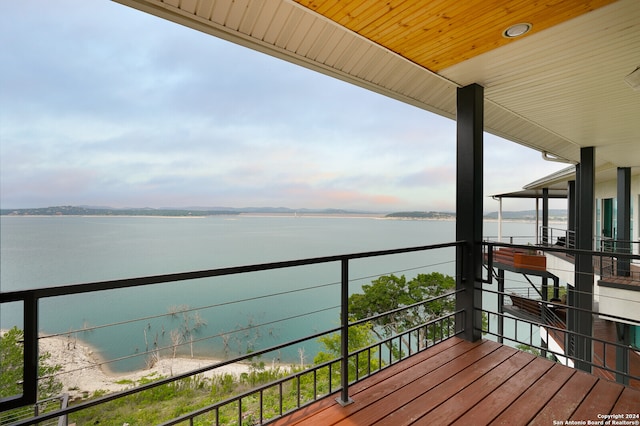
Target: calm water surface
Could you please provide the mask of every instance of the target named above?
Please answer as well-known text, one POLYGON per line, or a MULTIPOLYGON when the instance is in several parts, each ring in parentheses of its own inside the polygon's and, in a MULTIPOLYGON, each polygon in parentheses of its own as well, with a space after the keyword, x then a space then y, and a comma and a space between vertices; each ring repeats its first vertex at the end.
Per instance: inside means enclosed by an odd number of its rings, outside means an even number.
MULTIPOLYGON (((455 240, 455 221, 384 220, 370 217, 308 217, 240 215, 199 218, 113 217, 1 217, 0 288, 2 292, 25 289, 172 273, 449 242, 455 240)), ((334 327, 338 324, 340 265, 335 263, 255 273, 48 299, 41 301, 40 329, 45 333, 67 333, 93 344, 105 359, 125 358, 110 365, 113 370, 122 371, 142 368, 145 358, 131 356, 171 344, 170 331, 189 328, 195 353, 202 356, 230 356, 334 327), (188 313, 173 315, 169 313, 187 307, 191 309, 188 313)), ((353 261, 350 265, 350 290, 355 291, 379 275, 391 273, 413 276, 418 273, 435 271, 454 275, 453 248, 431 252, 353 261)), ((0 327, 21 326, 21 304, 4 304, 0 313, 0 327)), ((535 224, 510 222, 503 225, 503 235, 535 235, 535 224)), ((293 361, 299 357, 298 350, 293 349, 276 355, 282 361, 293 361)), ((310 360, 317 349, 317 342, 301 345, 310 360)), ((485 235, 497 235, 497 223, 489 222, 485 224, 485 235)), ((184 345, 182 352, 190 352, 190 345, 184 345)))

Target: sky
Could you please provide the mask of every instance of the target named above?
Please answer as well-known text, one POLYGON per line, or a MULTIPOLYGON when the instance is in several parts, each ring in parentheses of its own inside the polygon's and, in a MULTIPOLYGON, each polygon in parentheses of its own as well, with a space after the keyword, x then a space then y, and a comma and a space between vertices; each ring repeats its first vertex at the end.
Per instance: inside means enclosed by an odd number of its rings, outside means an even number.
MULTIPOLYGON (((0 207, 6 209, 72 205, 123 207, 248 207, 331 208, 385 212, 414 210, 455 211, 455 122, 321 74, 106 0, 0 1, 0 207)), ((499 204, 488 195, 522 189, 524 185, 567 166, 542 160, 540 153, 485 133, 485 211, 496 211, 499 204)), ((535 201, 505 201, 504 210, 534 209, 535 201)))

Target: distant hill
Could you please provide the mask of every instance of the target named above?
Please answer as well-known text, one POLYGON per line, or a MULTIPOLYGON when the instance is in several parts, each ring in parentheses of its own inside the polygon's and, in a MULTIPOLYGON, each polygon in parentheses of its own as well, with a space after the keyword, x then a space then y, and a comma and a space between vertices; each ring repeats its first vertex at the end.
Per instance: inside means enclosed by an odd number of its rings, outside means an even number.
POLYGON ((114 208, 101 206, 97 207, 89 206, 55 206, 51 207, 39 208, 5 209, 0 210, 0 215, 25 216, 147 216, 200 217, 218 215, 238 215, 244 213, 283 214, 322 214, 329 215, 352 214, 371 214, 371 212, 355 211, 340 209, 294 209, 283 207, 250 207, 242 208, 220 207, 197 207, 175 208, 170 207, 160 208, 114 208))
POLYGON ((53 206, 55 207, 16 209, 4 209, 0 210, 0 215, 25 216, 163 216, 190 217, 220 215, 235 215, 239 214, 238 212, 223 210, 200 210, 166 209, 142 208, 128 208, 118 209, 106 207, 62 206, 53 206))
MULTIPOLYGON (((420 211, 411 211, 407 212, 397 212, 388 214, 384 217, 391 218, 420 219, 446 219, 451 220, 456 218, 456 214, 452 212, 420 211)), ((535 220, 536 216, 535 210, 528 210, 524 211, 502 211, 502 218, 506 220, 535 220)), ((567 214, 566 210, 558 209, 549 209, 549 220, 567 220, 567 214)), ((484 215, 484 219, 498 219, 498 212, 493 212, 484 215)))
POLYGON ((409 212, 397 212, 388 214, 384 217, 391 218, 395 218, 418 219, 455 219, 456 216, 455 213, 447 212, 438 212, 430 211, 426 212, 422 211, 411 211, 409 212))
MULTIPOLYGON (((536 216, 536 210, 526 210, 524 211, 502 211, 502 219, 519 220, 535 220, 536 216)), ((567 220, 567 209, 549 209, 549 220, 567 220)), ((498 219, 498 212, 490 212, 492 213, 485 214, 484 218, 489 219, 498 219)), ((541 220, 542 215, 540 211, 539 216, 541 220)))
MULTIPOLYGON (((0 209, 0 215, 27 216, 150 216, 199 217, 221 215, 257 214, 302 214, 330 215, 379 214, 379 212, 374 212, 340 209, 295 209, 284 207, 246 207, 242 208, 226 207, 189 207, 175 208, 171 207, 155 208, 114 208, 102 206, 54 206, 42 208, 0 209)), ((455 212, 421 211, 392 212, 384 216, 388 218, 409 219, 454 220, 456 216, 455 212)), ((528 210, 524 211, 503 211, 502 218, 508 220, 535 220, 535 210, 528 210)), ((567 210, 558 209, 551 209, 549 213, 550 220, 567 220, 567 210)), ((485 214, 484 219, 498 219, 498 212, 485 214)))
POLYGON ((253 213, 276 214, 325 214, 329 215, 352 214, 374 214, 375 212, 357 210, 335 209, 331 208, 321 209, 316 209, 300 208, 296 209, 285 207, 245 207, 241 208, 229 207, 220 207, 218 208, 239 213, 253 213))

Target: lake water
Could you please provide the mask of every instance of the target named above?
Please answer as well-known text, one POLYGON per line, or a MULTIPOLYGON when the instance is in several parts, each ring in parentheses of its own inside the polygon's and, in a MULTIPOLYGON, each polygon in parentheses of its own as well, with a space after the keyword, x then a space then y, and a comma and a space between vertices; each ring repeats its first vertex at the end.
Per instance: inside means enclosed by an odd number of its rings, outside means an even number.
MULTIPOLYGON (((262 216, 241 215, 197 218, 132 217, 1 217, 0 288, 1 292, 217 268, 440 243, 455 241, 455 221, 388 220, 372 217, 262 216)), ((334 263, 88 294, 41 300, 40 330, 44 333, 66 333, 90 343, 108 360, 123 359, 108 366, 116 372, 144 367, 145 356, 134 356, 154 348, 171 345, 171 331, 191 329, 187 334, 196 342, 193 346, 196 355, 219 357, 231 356, 337 326, 339 318, 340 263, 334 263), (169 314, 186 307, 191 308, 187 313, 169 314)), ((411 277, 418 273, 435 271, 454 275, 454 249, 353 261, 350 265, 350 292, 358 291, 360 286, 383 274, 404 274, 411 277)), ((21 326, 21 304, 3 304, 0 314, 0 327, 21 326)), ((503 223, 503 235, 535 235, 535 224, 527 222, 503 223)), ((299 358, 297 347, 277 355, 280 361, 290 362, 299 358)), ((310 362, 317 348, 316 341, 302 345, 310 362)), ((497 222, 486 222, 484 235, 497 236, 497 222)), ((192 345, 184 345, 180 352, 189 352, 192 345)))

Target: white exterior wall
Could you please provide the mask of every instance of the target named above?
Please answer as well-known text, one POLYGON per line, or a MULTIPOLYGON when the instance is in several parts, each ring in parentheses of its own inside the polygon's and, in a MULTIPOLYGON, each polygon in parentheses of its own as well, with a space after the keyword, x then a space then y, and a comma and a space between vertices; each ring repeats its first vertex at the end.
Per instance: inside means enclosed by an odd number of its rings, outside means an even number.
POLYGON ((546 254, 547 262, 547 270, 558 277, 560 282, 561 287, 565 283, 574 287, 575 273, 574 263, 558 257, 551 254, 546 254))
POLYGON ((631 319, 636 321, 640 321, 640 291, 627 290, 596 285, 599 291, 599 302, 597 311, 602 315, 608 314, 631 319))

